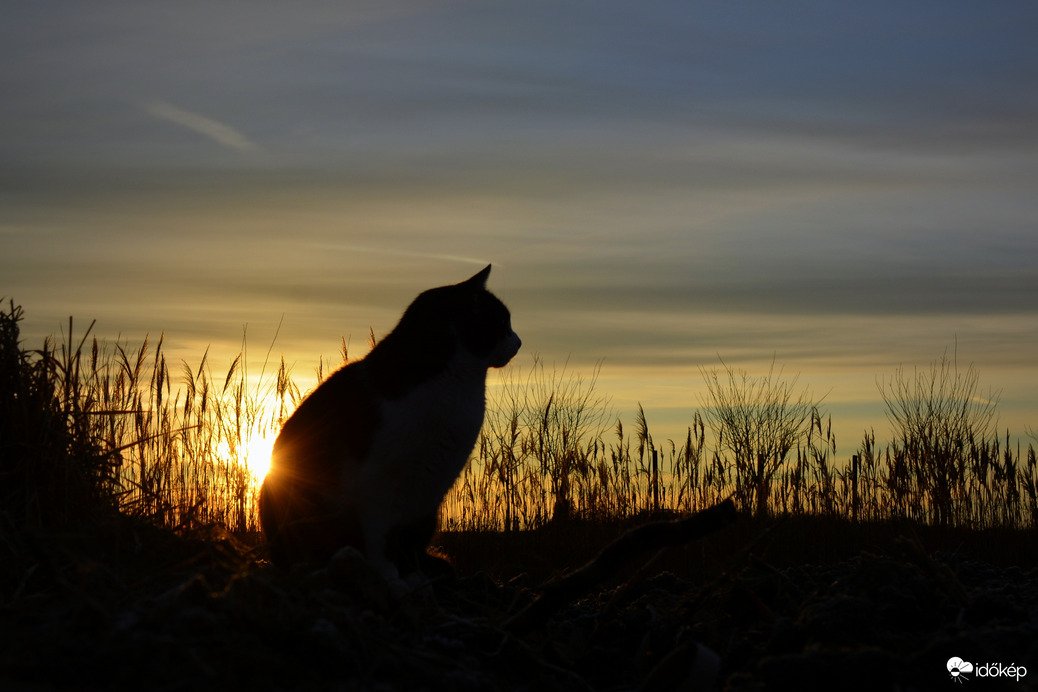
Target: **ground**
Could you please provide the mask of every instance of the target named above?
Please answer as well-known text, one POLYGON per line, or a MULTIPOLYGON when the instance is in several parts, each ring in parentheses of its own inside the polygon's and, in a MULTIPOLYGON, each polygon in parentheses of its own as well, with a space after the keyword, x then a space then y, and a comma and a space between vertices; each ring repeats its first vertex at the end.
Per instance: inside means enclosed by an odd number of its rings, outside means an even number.
POLYGON ((263 547, 213 529, 184 536, 119 519, 98 527, 5 540, 0 625, 0 690, 90 689, 525 690, 780 690, 784 689, 941 690, 966 681, 971 689, 1038 689, 1038 545, 1033 531, 967 532, 889 524, 866 525, 798 519, 761 522, 745 520, 692 545, 645 555, 527 632, 511 630, 508 620, 538 596, 543 581, 581 564, 626 527, 576 524, 517 534, 442 534, 436 543, 454 562, 458 578, 406 589, 384 583, 356 553, 343 552, 327 568, 280 573, 263 560, 263 547), (973 663, 974 671, 954 677, 946 666, 952 657, 973 663))

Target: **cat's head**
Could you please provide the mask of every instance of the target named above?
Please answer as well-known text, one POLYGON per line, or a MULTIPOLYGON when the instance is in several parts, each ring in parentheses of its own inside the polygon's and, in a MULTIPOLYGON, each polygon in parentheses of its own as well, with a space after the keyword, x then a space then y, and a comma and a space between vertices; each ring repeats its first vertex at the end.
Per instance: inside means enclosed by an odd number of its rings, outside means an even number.
POLYGON ((502 367, 514 357, 521 345, 521 341, 512 328, 510 314, 506 306, 485 287, 491 270, 489 266, 463 282, 428 290, 419 295, 407 309, 397 329, 415 335, 419 332, 427 348, 431 350, 462 348, 488 367, 502 367))
POLYGON ((464 300, 469 300, 472 307, 471 320, 459 320, 459 334, 468 348, 478 355, 486 354, 488 365, 497 368, 502 367, 514 357, 521 346, 521 340, 512 328, 509 309, 485 287, 491 270, 491 264, 469 279, 456 286, 470 295, 464 300))

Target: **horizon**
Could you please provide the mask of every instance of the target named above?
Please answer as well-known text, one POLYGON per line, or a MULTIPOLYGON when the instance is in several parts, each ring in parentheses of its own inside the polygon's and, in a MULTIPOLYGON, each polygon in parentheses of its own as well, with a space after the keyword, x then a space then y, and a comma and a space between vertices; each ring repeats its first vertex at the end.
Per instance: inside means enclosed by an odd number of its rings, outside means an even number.
MULTIPOLYGON (((929 362, 911 365, 899 364, 888 372, 877 373, 872 382, 876 392, 876 400, 829 402, 833 388, 818 390, 828 382, 824 373, 814 373, 809 379, 776 360, 758 362, 755 369, 717 359, 715 363, 688 369, 683 377, 612 374, 603 359, 590 364, 568 357, 561 361, 546 361, 539 352, 521 350, 506 367, 488 370, 487 383, 488 413, 492 408, 495 390, 512 378, 524 379, 539 361, 547 374, 556 373, 562 383, 578 379, 593 383, 595 393, 603 399, 605 416, 600 438, 611 443, 618 422, 623 426, 625 437, 632 439, 640 406, 643 411, 656 448, 669 449, 671 441, 680 450, 696 413, 704 416, 711 403, 705 380, 714 371, 723 376, 727 367, 737 374, 759 379, 773 373, 772 381, 786 383, 794 396, 803 392, 807 401, 817 404, 824 424, 830 423, 837 445, 834 461, 840 466, 861 450, 864 435, 872 433, 880 450, 897 440, 880 392, 901 367, 909 382, 916 371, 927 371, 943 356, 956 368, 952 371, 961 377, 974 363, 959 363, 956 344, 929 362), (688 402, 660 407, 639 395, 657 391, 688 402)), ((249 390, 267 407, 258 419, 267 419, 272 413, 270 398, 279 365, 285 355, 277 350, 284 320, 273 326, 270 340, 260 336, 249 337, 249 325, 242 325, 238 343, 208 344, 196 351, 189 351, 166 331, 137 338, 127 335, 107 339, 99 330, 99 325, 73 317, 73 334, 67 335, 68 317, 60 330, 34 342, 22 332, 21 344, 31 350, 49 337, 60 353, 62 345, 75 348, 86 335, 88 344, 95 338, 103 346, 121 345, 133 353, 146 341, 149 348, 146 363, 151 368, 160 337, 162 355, 173 372, 179 372, 182 366, 194 371, 204 362, 213 381, 220 381, 240 353, 249 390)), ((350 363, 364 358, 370 350, 371 331, 361 341, 344 334, 335 342, 339 352, 325 352, 303 361, 285 360, 290 380, 304 397, 318 385, 317 370, 322 369, 324 379, 342 366, 342 346, 346 344, 350 363)), ((1034 428, 1014 429, 1003 422, 1000 393, 991 388, 980 371, 976 395, 997 405, 989 433, 1001 444, 1009 438, 1011 446, 1038 443, 1034 428)), ((707 423, 706 448, 716 450, 716 439, 707 423)), ((182 374, 172 378, 174 394, 184 383, 182 374)), ((271 435, 257 445, 268 449, 274 443, 271 435)), ((378 341, 389 332, 374 333, 378 341)))
POLYGON ((69 315, 107 341, 165 337, 170 358, 230 363, 247 333, 250 372, 259 372, 270 342, 303 379, 321 358, 336 364, 340 336, 358 357, 365 353, 369 330, 384 337, 419 291, 462 280, 493 263, 488 287, 508 305, 524 345, 517 362, 528 366, 531 353, 586 377, 601 362, 598 391, 610 397, 626 427, 640 401, 655 440, 680 440, 705 391, 701 372, 722 364, 760 376, 772 361, 832 414, 840 461, 848 459, 869 427, 881 442, 890 435, 877 382, 955 353, 960 367, 976 366, 981 393, 1000 392, 998 431, 1026 444, 1038 427, 1038 271, 1037 103, 1032 92, 1038 7, 1026 1, 979 7, 971 3, 814 3, 675 6, 602 3, 363 3, 254 8, 248 15, 201 4, 15 3, 6 9, 0 53, 0 179, 1 295, 24 307, 23 341, 34 346, 66 329, 69 315))

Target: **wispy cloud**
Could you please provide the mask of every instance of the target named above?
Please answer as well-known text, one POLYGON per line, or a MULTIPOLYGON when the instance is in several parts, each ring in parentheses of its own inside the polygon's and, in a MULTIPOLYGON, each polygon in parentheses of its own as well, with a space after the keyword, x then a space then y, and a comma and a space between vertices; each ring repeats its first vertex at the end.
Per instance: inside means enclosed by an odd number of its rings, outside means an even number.
POLYGON ((197 113, 183 109, 162 101, 153 101, 144 105, 145 111, 157 118, 182 126, 209 138, 223 146, 241 151, 254 150, 257 146, 233 127, 197 113))
POLYGON ((337 251, 355 253, 367 253, 391 256, 410 257, 424 259, 434 259, 444 261, 466 263, 485 266, 491 262, 487 260, 473 257, 449 254, 399 250, 386 247, 375 247, 338 243, 310 242, 307 246, 329 251, 337 251))

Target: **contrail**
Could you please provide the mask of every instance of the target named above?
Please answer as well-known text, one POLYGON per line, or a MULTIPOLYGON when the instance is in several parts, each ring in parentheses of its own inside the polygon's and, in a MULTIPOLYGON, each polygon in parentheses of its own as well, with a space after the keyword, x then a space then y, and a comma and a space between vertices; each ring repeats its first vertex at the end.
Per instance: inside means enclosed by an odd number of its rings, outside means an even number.
POLYGON ((188 111, 161 101, 155 101, 145 104, 144 109, 154 117, 180 125, 209 138, 224 146, 242 151, 257 149, 256 145, 235 129, 222 123, 194 112, 188 111))
POLYGON ((400 250, 389 248, 380 248, 343 243, 330 243, 310 242, 308 246, 324 249, 347 252, 353 252, 434 259, 443 261, 458 262, 480 265, 489 264, 488 260, 455 255, 400 250))

